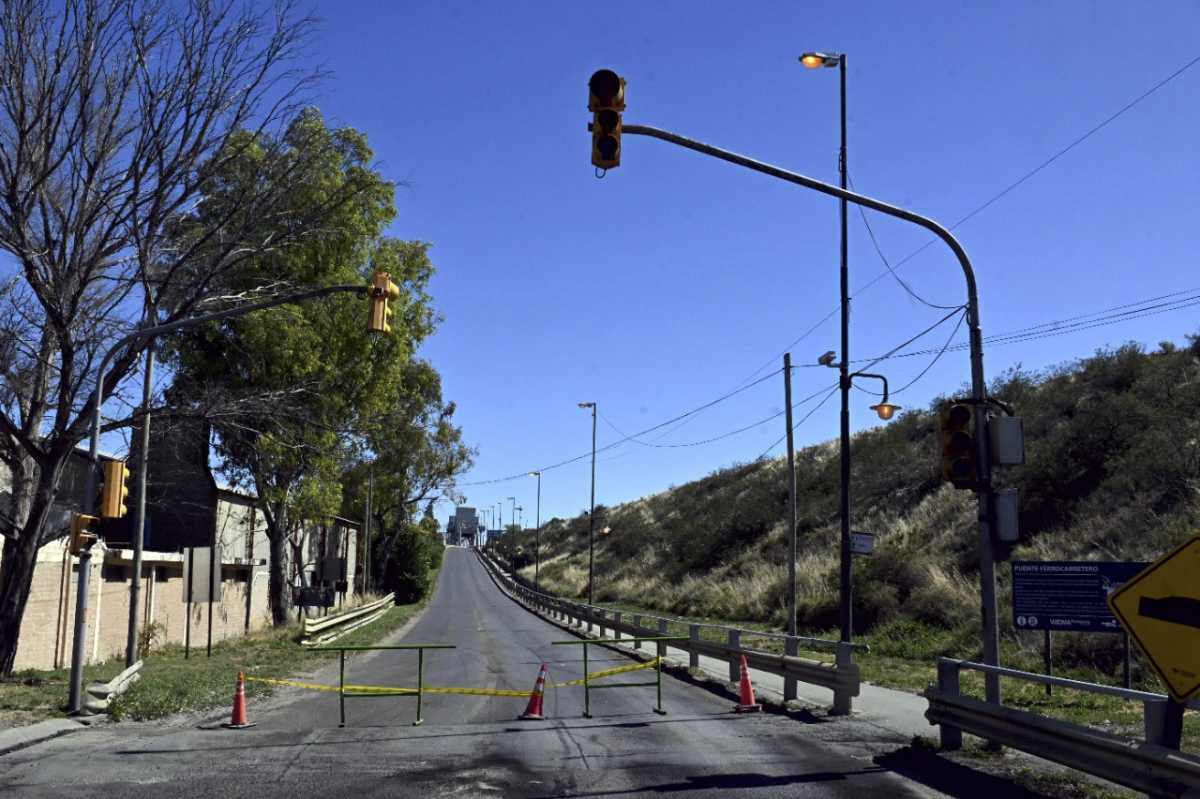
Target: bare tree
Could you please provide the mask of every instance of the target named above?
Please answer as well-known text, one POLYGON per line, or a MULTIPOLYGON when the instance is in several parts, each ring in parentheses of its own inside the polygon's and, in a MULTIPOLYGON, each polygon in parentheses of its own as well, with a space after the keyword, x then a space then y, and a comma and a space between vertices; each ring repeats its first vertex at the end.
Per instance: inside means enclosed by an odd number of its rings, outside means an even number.
MULTIPOLYGON (((303 176, 310 164, 271 133, 286 128, 319 75, 297 64, 315 22, 284 0, 267 9, 220 0, 0 0, 0 251, 11 257, 0 263, 0 460, 12 475, 11 496, 0 514, 6 526, 0 573, 0 673, 11 673, 38 548, 63 532, 48 525, 67 459, 86 433, 98 361, 116 339, 130 330, 184 317, 205 308, 220 291, 223 278, 246 259, 286 248, 306 237, 325 235, 324 220, 347 197, 329 197, 300 213, 286 200, 290 182, 303 176), (209 195, 223 165, 253 149, 256 157, 241 161, 260 171, 250 191, 222 199, 218 222, 198 227, 187 224, 209 195), (290 222, 266 235, 257 221, 285 212, 290 222)), ((140 339, 117 355, 105 378, 105 397, 127 376, 148 343, 140 339)), ((132 418, 117 418, 107 428, 129 426, 132 418)))

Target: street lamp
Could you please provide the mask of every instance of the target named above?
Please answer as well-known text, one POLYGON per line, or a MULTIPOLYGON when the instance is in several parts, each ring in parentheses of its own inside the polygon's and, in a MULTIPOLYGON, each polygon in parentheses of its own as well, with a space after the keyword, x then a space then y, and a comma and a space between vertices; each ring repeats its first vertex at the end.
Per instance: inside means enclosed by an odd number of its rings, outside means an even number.
POLYGON ((528 475, 537 477, 537 498, 536 513, 535 546, 534 550, 535 558, 535 590, 540 591, 539 575, 540 567, 540 493, 541 479, 542 475, 541 471, 532 471, 528 475))
MULTIPOLYGON (((509 538, 509 565, 510 571, 515 577, 515 570, 513 556, 513 541, 511 535, 509 538)), ((516 501, 514 496, 505 498, 513 504, 510 510, 510 524, 516 524, 516 501)), ((503 539, 503 530, 501 534, 503 539)))
POLYGON ((593 423, 592 428, 591 492, 589 515, 589 549, 588 572, 588 618, 587 629, 590 633, 592 627, 592 608, 594 597, 593 589, 594 583, 594 523, 595 489, 596 435, 597 404, 593 402, 581 402, 577 405, 582 409, 590 409, 593 423))
MULTIPOLYGON (((851 383, 848 367, 850 362, 849 349, 848 206, 846 198, 839 199, 840 227, 840 295, 841 317, 841 359, 838 365, 841 400, 840 425, 840 630, 842 642, 850 642, 852 635, 852 576, 850 516, 850 433, 849 394, 851 383)), ((847 190, 846 54, 830 54, 815 52, 806 52, 800 58, 801 65, 809 69, 838 67, 840 82, 840 145, 838 165, 841 189, 847 190)))

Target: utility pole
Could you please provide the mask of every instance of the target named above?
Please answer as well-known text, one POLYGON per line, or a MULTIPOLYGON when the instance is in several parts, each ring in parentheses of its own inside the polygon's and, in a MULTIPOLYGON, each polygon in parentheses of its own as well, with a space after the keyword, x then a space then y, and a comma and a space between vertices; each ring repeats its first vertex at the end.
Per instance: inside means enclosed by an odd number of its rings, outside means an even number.
POLYGON ((364 523, 363 528, 364 532, 363 553, 363 595, 367 593, 370 550, 370 536, 373 498, 374 462, 369 463, 368 481, 364 523))
POLYGON ((536 512, 535 545, 534 549, 535 559, 535 590, 540 591, 540 581, 539 577, 540 571, 540 495, 541 479, 542 475, 541 471, 534 471, 529 474, 537 477, 537 495, 536 512))
POLYGON ((588 618, 587 629, 590 633, 592 627, 592 606, 594 602, 594 542, 595 522, 594 518, 595 500, 596 431, 597 407, 597 402, 584 402, 579 404, 580 408, 591 410, 592 420, 591 496, 589 511, 589 547, 588 570, 588 618))
POLYGON ((141 577, 144 542, 148 464, 151 419, 150 412, 153 382, 154 347, 147 347, 142 402, 143 417, 139 433, 139 471, 137 487, 137 500, 134 523, 134 555, 132 572, 125 664, 128 668, 136 662, 139 620, 141 577))
POLYGON ((791 375, 792 370, 790 353, 784 353, 784 374, 786 441, 787 448, 789 517, 788 537, 788 596, 787 600, 788 614, 788 635, 793 636, 797 635, 796 582, 797 535, 796 478, 794 454, 792 410, 791 375))

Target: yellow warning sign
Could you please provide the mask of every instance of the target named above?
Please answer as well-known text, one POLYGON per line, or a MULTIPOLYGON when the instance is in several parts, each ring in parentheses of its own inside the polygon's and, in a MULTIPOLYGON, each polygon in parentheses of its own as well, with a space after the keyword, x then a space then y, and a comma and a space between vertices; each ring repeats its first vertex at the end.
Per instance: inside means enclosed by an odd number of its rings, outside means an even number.
POLYGON ((1185 702, 1200 690, 1200 535, 1196 535, 1156 561, 1126 582, 1107 599, 1109 608, 1145 653, 1175 700, 1185 702))

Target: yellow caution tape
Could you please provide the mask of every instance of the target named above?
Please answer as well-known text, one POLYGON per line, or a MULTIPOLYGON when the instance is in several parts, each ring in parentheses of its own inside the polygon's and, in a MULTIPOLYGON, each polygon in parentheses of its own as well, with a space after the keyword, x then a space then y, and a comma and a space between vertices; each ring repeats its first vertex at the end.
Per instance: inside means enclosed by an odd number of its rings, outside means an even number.
MULTIPOLYGON (((491 688, 441 687, 424 687, 421 692, 428 694, 437 694, 512 697, 527 698, 531 691, 491 688)), ((416 695, 419 691, 415 688, 358 685, 346 684, 343 689, 347 695, 416 695)), ((337 693, 340 690, 338 686, 252 676, 246 675, 245 680, 266 684, 337 693)), ((655 660, 588 673, 587 679, 589 682, 616 675, 655 667, 659 661, 655 660)), ((584 678, 557 683, 547 683, 546 688, 575 687, 584 685, 584 678)))

